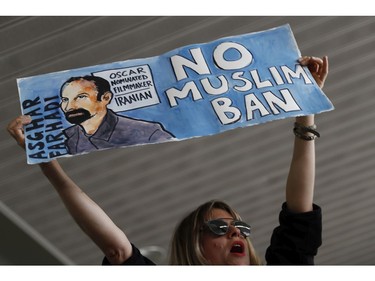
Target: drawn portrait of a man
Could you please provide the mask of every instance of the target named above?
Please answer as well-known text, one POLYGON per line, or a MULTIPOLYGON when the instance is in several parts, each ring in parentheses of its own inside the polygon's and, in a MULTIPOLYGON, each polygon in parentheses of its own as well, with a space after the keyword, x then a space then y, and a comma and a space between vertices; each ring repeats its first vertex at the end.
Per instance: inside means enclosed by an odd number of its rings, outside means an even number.
POLYGON ((103 149, 141 144, 145 144, 168 141, 174 138, 172 134, 166 131, 160 123, 135 119, 119 115, 107 108, 113 96, 109 82, 101 77, 91 76, 86 76, 82 77, 72 77, 63 84, 60 91, 61 101, 61 107, 68 122, 74 125, 64 130, 66 138, 65 144, 69 154, 78 154, 103 149))

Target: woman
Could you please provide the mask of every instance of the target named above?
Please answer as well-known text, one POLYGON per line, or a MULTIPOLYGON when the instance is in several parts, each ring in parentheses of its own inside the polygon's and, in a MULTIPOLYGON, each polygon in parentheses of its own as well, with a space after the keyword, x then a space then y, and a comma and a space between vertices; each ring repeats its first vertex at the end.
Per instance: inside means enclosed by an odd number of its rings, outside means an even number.
MULTIPOLYGON (((314 122, 314 116, 296 117, 294 132, 295 136, 293 155, 286 186, 286 201, 283 205, 279 216, 280 224, 273 232, 270 245, 267 250, 266 255, 267 264, 313 264, 313 259, 321 242, 321 211, 319 207, 313 204, 315 169, 315 149, 314 140, 318 135, 314 122)), ((179 265, 202 264, 248 265, 261 263, 249 239, 250 231, 250 226, 241 221, 240 217, 230 206, 220 201, 210 201, 200 206, 185 218, 181 222, 177 227, 171 243, 171 254, 170 263, 179 265)), ((139 250, 130 242, 122 230, 118 228, 99 206, 88 197, 66 174, 56 160, 40 164, 41 170, 55 188, 70 213, 85 233, 95 242, 105 255, 103 264, 154 264, 150 260, 140 254, 139 250)), ((328 58, 303 57, 298 61, 303 65, 308 66, 318 85, 323 88, 328 72, 328 58)), ((29 116, 19 116, 8 125, 8 131, 22 147, 26 146, 22 127, 32 121, 29 116)))

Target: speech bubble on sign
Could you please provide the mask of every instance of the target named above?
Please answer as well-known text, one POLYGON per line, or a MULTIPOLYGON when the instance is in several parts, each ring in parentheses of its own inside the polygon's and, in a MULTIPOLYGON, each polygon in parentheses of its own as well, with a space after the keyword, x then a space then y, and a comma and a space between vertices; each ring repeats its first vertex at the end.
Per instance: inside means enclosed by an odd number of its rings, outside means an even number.
POLYGON ((127 111, 129 110, 146 107, 153 105, 159 104, 160 102, 154 83, 150 67, 146 64, 137 66, 93 72, 93 75, 101 77, 110 82, 112 92, 114 95, 113 100, 108 107, 115 112, 127 111))

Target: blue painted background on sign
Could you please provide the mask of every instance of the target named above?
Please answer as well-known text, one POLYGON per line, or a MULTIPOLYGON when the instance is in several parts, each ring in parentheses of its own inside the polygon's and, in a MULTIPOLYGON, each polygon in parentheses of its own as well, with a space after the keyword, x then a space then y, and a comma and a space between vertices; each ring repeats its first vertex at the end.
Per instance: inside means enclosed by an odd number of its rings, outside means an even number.
POLYGON ((301 56, 289 25, 286 25, 260 32, 224 38, 209 43, 189 45, 155 57, 117 62, 17 79, 22 113, 31 115, 34 122, 26 127, 27 162, 31 164, 48 161, 54 158, 68 155, 64 145, 64 137, 61 131, 71 126, 59 106, 61 85, 70 77, 90 75, 108 70, 107 75, 113 77, 113 91, 120 94, 116 97, 119 102, 129 101, 133 94, 133 99, 142 99, 143 88, 134 88, 151 84, 157 95, 157 103, 145 107, 139 101, 139 107, 123 111, 118 111, 117 114, 139 119, 158 122, 178 140, 215 134, 235 128, 255 125, 274 120, 319 113, 333 109, 332 104, 317 85, 308 70, 298 64, 297 60, 301 56), (131 75, 129 69, 135 66, 145 66, 150 72, 131 75), (201 73, 188 65, 183 66, 171 63, 174 59, 199 66, 201 73), (125 77, 131 78, 136 82, 125 82, 113 74, 111 70, 116 70, 125 77))

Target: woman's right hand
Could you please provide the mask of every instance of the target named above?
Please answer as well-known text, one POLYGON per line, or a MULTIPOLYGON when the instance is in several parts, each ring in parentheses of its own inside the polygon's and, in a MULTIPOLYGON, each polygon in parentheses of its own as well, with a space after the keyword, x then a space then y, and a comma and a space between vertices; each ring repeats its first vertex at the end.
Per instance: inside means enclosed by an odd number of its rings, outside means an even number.
POLYGON ((31 117, 27 115, 23 115, 19 116, 10 122, 7 127, 7 130, 9 133, 17 142, 24 150, 25 148, 25 143, 24 126, 28 124, 32 121, 31 117))

